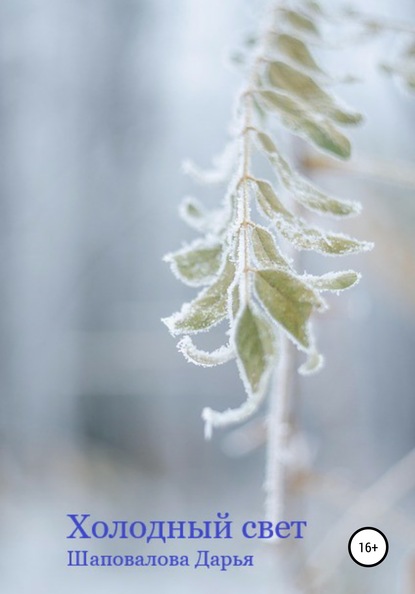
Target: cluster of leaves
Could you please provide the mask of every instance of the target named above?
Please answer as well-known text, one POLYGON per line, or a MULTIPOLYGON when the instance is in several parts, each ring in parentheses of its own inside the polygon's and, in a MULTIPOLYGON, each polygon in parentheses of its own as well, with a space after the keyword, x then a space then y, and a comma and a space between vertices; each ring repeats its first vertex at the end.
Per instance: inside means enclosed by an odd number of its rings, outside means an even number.
POLYGON ((180 311, 163 320, 173 336, 182 336, 178 348, 190 362, 204 366, 213 366, 235 359, 247 393, 247 400, 240 408, 220 413, 207 408, 203 412, 208 435, 212 426, 222 426, 245 419, 255 411, 265 394, 278 357, 279 336, 282 331, 308 358, 299 370, 303 373, 315 372, 321 365, 323 359, 317 352, 310 322, 311 315, 328 307, 320 294, 325 291, 340 291, 354 285, 359 279, 358 273, 349 270, 317 276, 296 273, 294 260, 289 255, 292 250, 310 250, 328 256, 353 254, 370 249, 372 245, 340 233, 328 232, 310 224, 302 213, 312 212, 322 216, 347 217, 360 213, 360 204, 328 195, 297 171, 277 147, 269 129, 273 119, 290 132, 301 137, 316 148, 341 159, 349 158, 351 149, 349 140, 340 127, 357 125, 362 116, 343 107, 330 91, 330 76, 319 67, 311 48, 316 44, 322 44, 319 28, 319 12, 316 3, 301 2, 298 9, 286 8, 281 2, 268 19, 264 32, 256 39, 249 39, 251 51, 249 83, 237 102, 237 124, 235 134, 216 170, 204 174, 191 164, 186 167, 195 177, 211 181, 229 181, 221 209, 207 211, 196 199, 186 198, 180 208, 182 218, 203 236, 165 258, 178 278, 191 287, 204 287, 192 302, 184 304, 180 311), (191 335, 206 331, 225 320, 228 324, 228 344, 213 352, 201 351, 193 342, 191 335), (251 171, 251 157, 254 152, 263 155, 274 171, 276 183, 256 177, 251 171))

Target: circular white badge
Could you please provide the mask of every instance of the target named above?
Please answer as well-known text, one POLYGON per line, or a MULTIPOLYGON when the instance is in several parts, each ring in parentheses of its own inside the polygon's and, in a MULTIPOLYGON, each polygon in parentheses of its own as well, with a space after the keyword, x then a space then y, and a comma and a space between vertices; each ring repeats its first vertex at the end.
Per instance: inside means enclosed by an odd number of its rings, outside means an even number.
POLYGON ((381 531, 376 528, 370 527, 363 527, 353 533, 349 540, 348 547, 349 554, 355 563, 365 567, 373 567, 382 563, 388 554, 389 546, 387 538, 381 531))

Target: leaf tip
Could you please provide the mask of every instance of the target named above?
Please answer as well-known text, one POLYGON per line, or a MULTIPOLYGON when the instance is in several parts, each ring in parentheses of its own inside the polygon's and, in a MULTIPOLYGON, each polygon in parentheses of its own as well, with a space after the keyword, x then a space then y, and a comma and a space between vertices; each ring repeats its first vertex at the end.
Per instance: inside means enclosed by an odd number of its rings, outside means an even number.
POLYGON ((312 351, 309 355, 307 361, 299 367, 298 371, 302 376, 312 375, 318 372, 323 368, 324 364, 324 358, 321 354, 316 351, 312 351))
POLYGON ((177 314, 173 314, 173 315, 167 317, 161 318, 161 322, 165 324, 169 331, 172 336, 176 336, 180 333, 178 333, 175 325, 176 315, 177 314))

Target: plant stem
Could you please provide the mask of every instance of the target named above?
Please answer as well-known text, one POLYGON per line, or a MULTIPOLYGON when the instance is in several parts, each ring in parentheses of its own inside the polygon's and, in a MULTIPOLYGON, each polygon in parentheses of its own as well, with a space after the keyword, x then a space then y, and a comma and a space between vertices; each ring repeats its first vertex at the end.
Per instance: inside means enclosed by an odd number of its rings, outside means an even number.
MULTIPOLYGON (((267 520, 276 523, 285 517, 289 478, 288 474, 289 452, 290 441, 293 431, 293 392, 296 355, 296 350, 293 344, 283 332, 280 332, 279 364, 274 372, 269 397, 269 412, 267 420, 267 435, 266 472, 264 485, 266 494, 265 513, 267 520)), ((301 143, 295 141, 293 146, 294 158, 296 159, 299 171, 307 172, 301 143)), ((298 263, 299 255, 290 246, 286 251, 292 261, 298 263)), ((297 203, 292 203, 292 212, 306 218, 306 215, 297 203)))
POLYGON ((266 519, 274 524, 284 517, 286 505, 287 477, 287 462, 288 446, 291 430, 291 398, 293 375, 293 358, 292 345, 284 334, 281 333, 279 358, 278 365, 274 373, 271 390, 269 397, 269 413, 267 421, 267 444, 266 473, 264 486, 266 494, 265 507, 266 519))
POLYGON ((252 98, 249 92, 244 93, 244 103, 245 111, 242 155, 243 163, 242 167, 243 171, 242 184, 243 182, 243 219, 242 224, 243 228, 244 248, 243 246, 244 260, 243 266, 245 299, 246 303, 249 303, 250 294, 249 279, 250 266, 249 259, 249 227, 250 223, 249 190, 248 183, 250 176, 250 147, 249 136, 251 128, 251 120, 252 98))

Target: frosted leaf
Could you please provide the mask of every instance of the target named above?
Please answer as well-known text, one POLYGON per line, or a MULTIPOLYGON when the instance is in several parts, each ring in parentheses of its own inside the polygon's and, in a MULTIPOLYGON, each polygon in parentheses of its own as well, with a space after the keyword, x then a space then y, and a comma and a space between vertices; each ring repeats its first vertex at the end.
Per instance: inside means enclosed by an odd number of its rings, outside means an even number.
POLYGON ((254 180, 259 190, 258 195, 258 203, 263 213, 274 222, 282 236, 298 249, 309 250, 313 250, 326 255, 345 255, 371 250, 374 244, 359 241, 344 234, 325 232, 315 227, 307 225, 304 220, 299 217, 294 217, 282 204, 277 197, 272 187, 268 182, 261 180, 254 180))
POLYGON ((286 22, 290 24, 290 26, 299 31, 305 33, 313 35, 311 36, 319 37, 320 35, 319 31, 314 21, 306 16, 300 12, 292 10, 281 8, 281 12, 283 15, 286 22))
POLYGON ((262 132, 256 134, 257 143, 260 149, 265 152, 272 165, 274 166, 276 173, 279 178, 294 199, 304 207, 319 214, 335 216, 336 217, 351 216, 359 214, 361 210, 360 203, 347 200, 341 200, 328 195, 316 187, 312 183, 290 167, 288 163, 282 156, 277 149, 271 138, 266 134, 262 132))
POLYGON ((331 291, 338 292, 352 287, 358 283, 361 277, 360 274, 352 270, 336 272, 327 273, 321 276, 317 276, 305 275, 304 277, 307 283, 315 289, 319 291, 331 291))
POLYGON ((207 233, 216 231, 223 220, 224 214, 223 210, 217 210, 207 211, 201 203, 197 199, 190 197, 185 197, 179 207, 179 213, 181 217, 189 226, 198 231, 207 233))
POLYGON ((257 196, 259 205, 264 214, 273 220, 275 214, 279 214, 290 220, 293 218, 291 214, 284 206, 278 198, 273 188, 269 182, 262 180, 255 180, 254 182, 258 188, 258 192, 257 196))
POLYGON ((314 114, 318 114, 327 117, 340 124, 347 125, 355 125, 361 122, 362 118, 361 114, 348 112, 338 106, 334 98, 324 91, 311 76, 296 69, 287 64, 280 61, 275 61, 268 64, 267 71, 267 76, 272 86, 282 90, 297 99, 302 105, 304 110, 314 114))
POLYGON ((275 321, 279 324, 298 345, 305 350, 309 349, 311 345, 308 324, 312 311, 324 309, 324 303, 315 292, 300 279, 293 274, 285 270, 268 269, 257 272, 255 276, 255 288, 259 299, 264 307, 275 321))
POLYGON ((219 277, 210 287, 205 289, 198 295, 194 301, 183 305, 181 311, 169 317, 162 320, 167 326, 173 336, 184 334, 191 334, 207 330, 221 321, 227 316, 227 291, 234 278, 235 272, 235 266, 227 259, 223 270, 219 277))
POLYGON ((255 257, 258 263, 261 268, 270 268, 276 266, 284 268, 290 268, 289 264, 283 256, 276 245, 273 236, 264 228, 257 225, 252 229, 252 244, 255 257))
POLYGON ((263 100, 263 105, 281 115, 280 122, 291 131, 303 137, 307 138, 318 147, 331 153, 343 159, 349 158, 351 153, 351 148, 349 140, 327 119, 321 119, 317 120, 312 114, 304 110, 298 102, 290 97, 274 91, 261 91, 260 96, 263 100))
POLYGON ((240 407, 233 409, 228 409, 222 412, 216 411, 209 408, 202 409, 202 418, 205 423, 204 431, 205 439, 209 440, 212 435, 213 428, 226 427, 230 425, 246 421, 256 413, 264 399, 266 393, 265 390, 259 391, 246 400, 240 407))
POLYGON ((312 13, 319 15, 323 15, 324 14, 323 10, 321 6, 317 1, 313 0, 309 0, 305 2, 305 8, 312 13))
POLYGON ((291 117, 282 118, 281 121, 288 129, 301 136, 307 138, 319 148, 345 160, 351 157, 351 144, 347 137, 342 134, 329 120, 317 120, 308 114, 304 117, 297 118, 291 117))
POLYGON ((276 147, 273 141, 269 135, 263 132, 257 132, 256 137, 259 145, 266 153, 271 154, 277 154, 278 152, 276 147))
POLYGON ((199 286, 211 283, 219 271, 222 262, 223 254, 223 246, 215 240, 203 239, 205 240, 196 240, 189 245, 176 252, 168 254, 163 259, 169 263, 174 274, 181 280, 190 286, 199 286))
POLYGON ((190 197, 185 197, 179 207, 179 213, 182 219, 190 226, 198 230, 201 228, 204 223, 206 214, 205 213, 205 209, 197 199, 190 197))
POLYGON ((246 305, 243 310, 237 321, 234 340, 237 354, 237 363, 242 377, 247 390, 248 394, 254 394, 264 390, 268 380, 275 354, 273 331, 268 321, 256 311, 250 305, 246 305))
POLYGON ((205 170, 197 166, 190 160, 185 160, 182 165, 184 173, 190 176, 197 182, 209 184, 221 183, 227 180, 231 176, 235 159, 237 154, 235 141, 225 145, 225 148, 222 153, 214 157, 212 161, 214 166, 212 169, 205 170))
POLYGON ((302 218, 293 216, 282 204, 277 197, 272 187, 268 182, 261 180, 254 180, 258 188, 258 203, 263 214, 275 223, 278 230, 285 239, 298 249, 303 250, 313 250, 326 255, 345 255, 367 251, 373 248, 373 244, 366 242, 359 241, 344 234, 338 233, 325 232, 315 227, 309 226, 302 218))
POLYGON ((296 248, 302 250, 312 250, 325 255, 348 255, 371 250, 374 247, 372 243, 357 240, 344 234, 325 232, 315 227, 311 227, 307 225, 300 219, 294 220, 293 218, 290 220, 277 215, 275 219, 276 226, 285 239, 289 241, 296 248))
POLYGON ((282 53, 290 59, 303 67, 321 74, 322 72, 313 57, 305 43, 299 39, 289 34, 277 34, 273 33, 271 39, 272 44, 282 53))
POLYGON ((262 90, 258 93, 262 101, 263 105, 269 109, 271 109, 280 113, 298 118, 304 117, 305 112, 302 106, 293 98, 279 92, 271 90, 262 90))
POLYGON ((316 373, 323 367, 324 363, 324 357, 315 350, 312 350, 308 355, 306 362, 301 365, 298 370, 301 375, 310 375, 316 373))
POLYGON ((178 350, 182 353, 187 361, 205 367, 211 367, 225 363, 231 360, 235 357, 235 350, 229 345, 223 346, 212 352, 208 352, 198 349, 194 344, 192 340, 189 336, 184 336, 179 342, 177 346, 178 350))
MULTIPOLYGON (((283 182, 286 188, 290 191, 293 198, 300 204, 309 210, 322 215, 329 215, 335 217, 344 217, 358 215, 361 211, 361 207, 360 203, 347 200, 342 200, 328 195, 316 187, 310 182, 296 172, 291 170, 291 175, 284 175, 284 171, 280 168, 280 178, 283 182)), ((272 161, 276 165, 278 160, 274 158, 272 161)))
POLYGON ((238 284, 235 284, 231 291, 231 308, 232 318, 236 318, 240 308, 240 302, 239 289, 240 291, 238 284))

